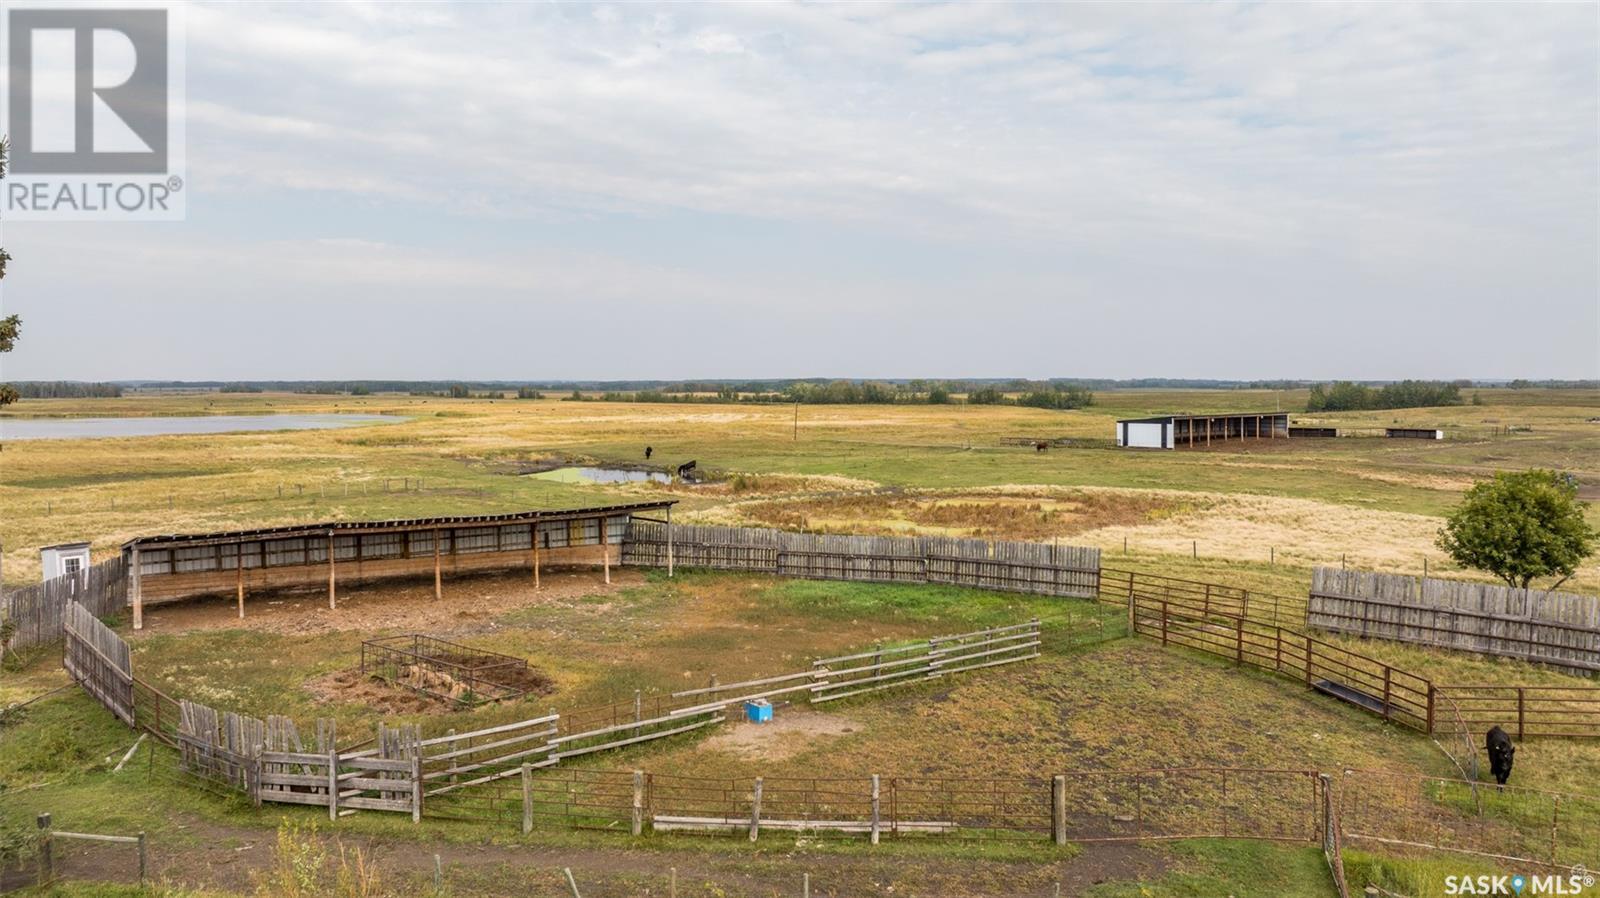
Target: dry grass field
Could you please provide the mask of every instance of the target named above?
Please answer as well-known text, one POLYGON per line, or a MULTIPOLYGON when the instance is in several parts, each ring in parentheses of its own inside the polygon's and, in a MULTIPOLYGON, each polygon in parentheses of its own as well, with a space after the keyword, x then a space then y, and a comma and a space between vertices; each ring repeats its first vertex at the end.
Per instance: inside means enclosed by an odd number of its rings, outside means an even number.
MULTIPOLYGON (((1600 392, 1482 390, 1485 405, 1318 418, 1342 427, 1380 427, 1392 421, 1445 427, 1451 438, 1438 443, 1359 438, 1148 452, 1105 449, 1115 419, 1168 411, 1294 408, 1304 396, 1245 391, 1105 393, 1089 411, 1050 412, 1009 407, 800 407, 749 406, 236 394, 22 402, 12 415, 132 415, 321 412, 386 413, 394 422, 336 430, 7 443, 0 452, 0 536, 7 584, 36 580, 38 545, 88 538, 101 558, 132 536, 333 519, 468 514, 666 496, 680 500, 674 519, 846 532, 943 534, 1100 545, 1110 565, 1303 597, 1315 563, 1457 574, 1431 544, 1441 515, 1475 479, 1494 471, 1547 465, 1575 473, 1591 494, 1600 480, 1600 392), (648 444, 658 466, 693 459, 713 478, 706 484, 580 484, 531 475, 564 464, 641 465, 648 444), (1101 441, 1042 452, 1005 442, 1022 438, 1101 441)), ((537 593, 521 575, 460 578, 435 602, 430 583, 348 584, 332 613, 312 593, 260 596, 242 624, 226 601, 151 608, 144 631, 131 635, 136 671, 172 694, 255 714, 336 718, 342 732, 366 732, 381 719, 420 721, 433 733, 676 690, 795 669, 824 654, 1041 617, 1048 635, 1041 659, 811 710, 781 709, 776 727, 730 726, 594 757, 586 767, 706 776, 1028 776, 1066 770, 1196 765, 1392 769, 1423 776, 1450 776, 1451 764, 1428 740, 1283 680, 1120 634, 1121 612, 1084 602, 953 589, 791 581, 748 575, 622 571, 605 587, 591 571, 549 575, 537 593), (414 630, 525 658, 550 680, 551 692, 470 712, 435 706, 352 677, 361 639, 414 630), (1055 637, 1092 626, 1105 641, 1055 637)), ((564 894, 563 865, 584 876, 584 896, 666 895, 665 868, 678 867, 682 896, 797 895, 801 873, 813 873, 815 895, 1053 895, 1129 898, 1328 896, 1328 874, 1317 849, 1219 840, 1139 847, 889 843, 872 852, 854 843, 775 836, 752 848, 739 840, 619 836, 431 822, 418 829, 396 815, 360 814, 336 825, 345 845, 371 851, 384 873, 383 895, 431 892, 432 852, 441 853, 452 895, 564 894)), ((156 866, 165 894, 276 894, 258 875, 283 860, 273 833, 280 817, 308 825, 314 815, 278 806, 265 811, 172 786, 147 768, 160 754, 111 773, 132 737, 88 698, 68 690, 0 723, 0 827, 25 830, 36 811, 112 832, 146 829, 164 850, 156 866)), ((1358 650, 1444 681, 1570 683, 1564 675, 1504 661, 1352 640, 1358 650)), ((1533 740, 1516 755, 1519 785, 1591 793, 1600 777, 1600 745, 1533 740)), ((0 706, 41 694, 66 680, 47 649, 15 657, 0 675, 0 706)), ((1391 885, 1430 867, 1357 853, 1361 874, 1391 885)), ((1568 588, 1600 593, 1600 565, 1592 560, 1568 588)), ((67 895, 148 894, 95 884, 64 887, 67 895)), ((117 879, 114 868, 83 858, 87 877, 117 879)))

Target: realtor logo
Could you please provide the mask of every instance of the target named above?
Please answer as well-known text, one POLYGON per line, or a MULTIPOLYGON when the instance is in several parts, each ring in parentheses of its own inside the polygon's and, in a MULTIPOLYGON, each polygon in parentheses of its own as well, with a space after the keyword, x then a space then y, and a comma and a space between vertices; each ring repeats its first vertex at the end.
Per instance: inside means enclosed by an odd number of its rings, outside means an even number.
POLYGON ((5 130, 10 140, 10 163, 0 218, 35 220, 167 220, 183 217, 182 72, 181 35, 176 27, 179 8, 40 7, 7 9, 4 23, 7 76, 5 130))

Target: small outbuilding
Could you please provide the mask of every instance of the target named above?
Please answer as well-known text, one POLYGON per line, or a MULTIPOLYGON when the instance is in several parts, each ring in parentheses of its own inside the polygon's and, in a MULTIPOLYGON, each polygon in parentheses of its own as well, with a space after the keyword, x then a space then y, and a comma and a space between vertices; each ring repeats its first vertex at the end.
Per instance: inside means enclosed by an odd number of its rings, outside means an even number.
POLYGON ((1117 447, 1169 449, 1209 446, 1215 441, 1219 442, 1270 439, 1287 439, 1289 435, 1289 414, 1284 412, 1266 413, 1233 413, 1209 415, 1170 415, 1117 421, 1117 447))
POLYGON ((42 579, 46 581, 70 574, 77 574, 90 568, 90 542, 75 542, 44 547, 40 551, 41 559, 42 579))
POLYGON ((1399 428, 1391 427, 1385 429, 1385 437, 1391 438, 1438 440, 1444 440, 1444 430, 1427 428, 1399 428))

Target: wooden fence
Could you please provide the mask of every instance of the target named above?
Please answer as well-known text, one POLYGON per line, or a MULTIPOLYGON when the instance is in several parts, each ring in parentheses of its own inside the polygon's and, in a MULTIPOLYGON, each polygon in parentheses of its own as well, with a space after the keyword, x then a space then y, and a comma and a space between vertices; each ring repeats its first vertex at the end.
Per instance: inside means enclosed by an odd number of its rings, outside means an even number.
POLYGON ((1282 626, 1292 626, 1304 621, 1307 604, 1305 599, 1260 592, 1232 586, 1125 570, 1101 568, 1101 600, 1125 605, 1133 596, 1162 599, 1196 610, 1205 616, 1214 613, 1282 626))
POLYGON ((1600 671, 1600 598, 1574 594, 1510 588, 1496 585, 1319 567, 1314 571, 1306 622, 1316 629, 1507 657, 1590 671, 1600 671))
POLYGON ((1238 665, 1247 665, 1300 679, 1308 686, 1421 732, 1433 731, 1432 684, 1427 679, 1294 630, 1214 613, 1205 617, 1195 609, 1164 599, 1135 596, 1133 608, 1134 631, 1169 645, 1179 645, 1227 658, 1238 665))
POLYGON ((70 678, 130 727, 136 725, 135 701, 131 657, 128 645, 81 604, 69 600, 62 615, 62 630, 67 636, 63 664, 70 678))
POLYGON ((623 543, 622 563, 656 567, 677 566, 760 572, 807 579, 954 585, 985 589, 1093 599, 1098 595, 1100 554, 1098 548, 940 537, 898 537, 810 534, 759 528, 669 524, 633 519, 623 543))
POLYGON ((0 620, 9 621, 15 629, 7 647, 22 648, 50 643, 62 638, 68 605, 75 602, 84 607, 95 617, 109 617, 120 613, 127 605, 127 565, 119 556, 73 574, 65 575, 20 589, 6 589, 0 605, 0 620))

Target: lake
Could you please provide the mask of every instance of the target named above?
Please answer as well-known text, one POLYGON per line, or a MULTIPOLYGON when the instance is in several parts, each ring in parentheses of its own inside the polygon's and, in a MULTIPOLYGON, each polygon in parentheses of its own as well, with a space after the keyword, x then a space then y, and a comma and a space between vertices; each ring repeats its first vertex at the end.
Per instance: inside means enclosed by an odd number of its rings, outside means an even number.
POLYGON ((236 415, 69 418, 0 418, 0 442, 20 440, 51 439, 78 439, 231 433, 236 432, 332 429, 408 420, 399 416, 364 414, 283 414, 279 415, 236 415))

